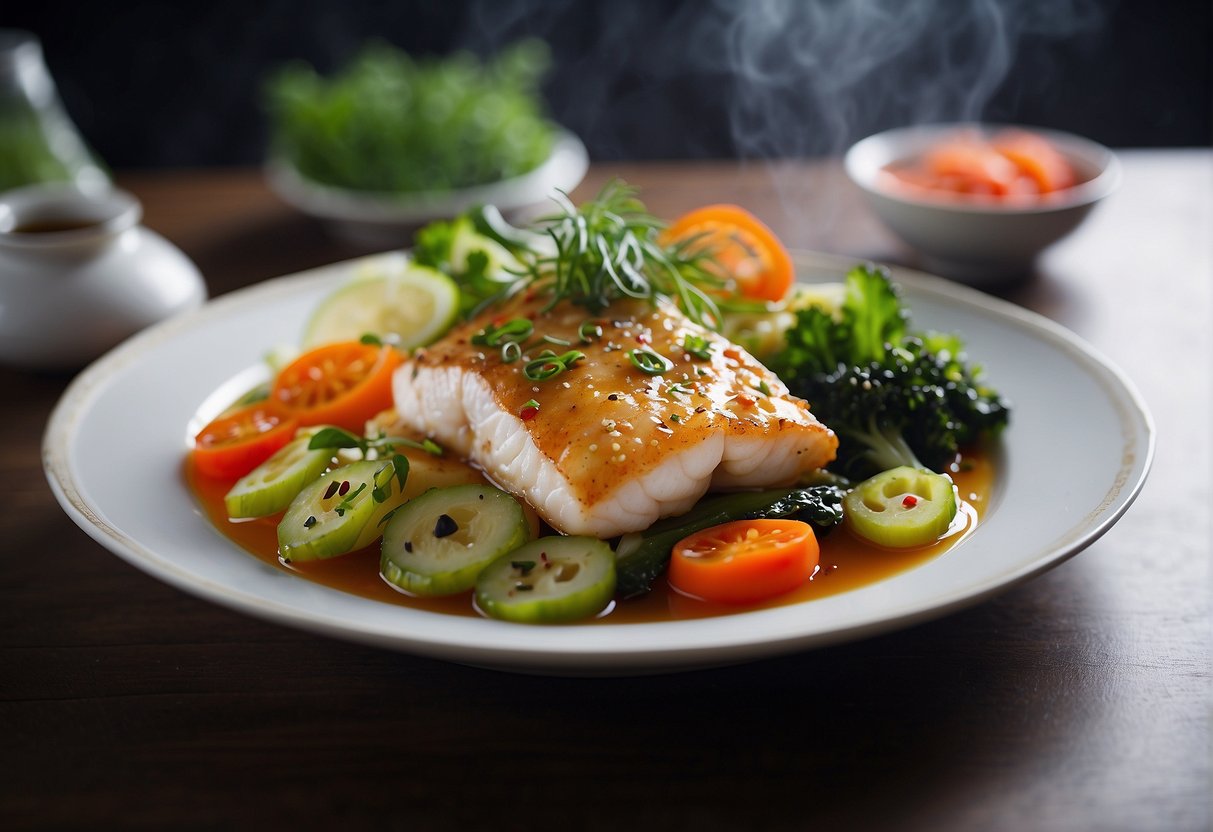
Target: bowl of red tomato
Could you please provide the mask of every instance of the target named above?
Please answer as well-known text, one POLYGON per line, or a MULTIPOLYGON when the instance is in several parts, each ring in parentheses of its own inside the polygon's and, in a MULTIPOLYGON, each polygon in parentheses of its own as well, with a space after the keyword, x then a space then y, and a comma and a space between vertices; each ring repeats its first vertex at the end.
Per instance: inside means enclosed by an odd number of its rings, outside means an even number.
POLYGON ((847 175, 863 192, 871 208, 890 229, 923 255, 924 264, 933 271, 967 283, 985 286, 1030 273, 1038 254, 1076 229, 1098 203, 1114 191, 1120 180, 1120 165, 1113 151, 1088 139, 1054 130, 990 124, 940 124, 900 128, 873 135, 853 145, 844 158, 847 175))

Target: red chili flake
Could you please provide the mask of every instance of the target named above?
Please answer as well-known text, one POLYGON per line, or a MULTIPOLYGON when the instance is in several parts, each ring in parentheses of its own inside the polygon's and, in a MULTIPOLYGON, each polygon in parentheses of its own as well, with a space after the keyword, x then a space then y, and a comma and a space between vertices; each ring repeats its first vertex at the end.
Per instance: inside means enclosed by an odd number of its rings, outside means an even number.
POLYGON ((744 407, 752 407, 755 403, 754 399, 746 395, 737 395, 737 401, 744 407))
POLYGON ((650 336, 646 333, 641 333, 635 337, 638 342, 645 345, 650 344, 650 336))
POLYGON ((902 505, 907 508, 912 508, 916 506, 918 502, 917 498, 912 495, 906 495, 902 502, 902 505))
POLYGON ((343 496, 350 490, 350 482, 347 480, 341 483, 338 489, 338 495, 343 496))
POLYGON ((523 421, 529 421, 535 418, 539 411, 537 407, 530 406, 528 407, 523 407, 520 412, 520 416, 523 421))

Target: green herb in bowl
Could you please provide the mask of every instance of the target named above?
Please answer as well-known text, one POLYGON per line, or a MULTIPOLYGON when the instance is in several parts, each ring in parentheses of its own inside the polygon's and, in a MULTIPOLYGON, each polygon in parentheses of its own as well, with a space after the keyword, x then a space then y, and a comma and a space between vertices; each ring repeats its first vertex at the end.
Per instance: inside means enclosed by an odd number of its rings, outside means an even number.
POLYGON ((272 121, 274 154, 307 180, 326 186, 360 191, 398 194, 448 191, 517 177, 538 167, 551 154, 558 129, 545 116, 538 85, 549 64, 548 47, 538 40, 521 41, 485 63, 465 52, 440 60, 418 60, 385 43, 370 43, 339 75, 325 79, 305 64, 288 65, 272 78, 265 93, 272 121))

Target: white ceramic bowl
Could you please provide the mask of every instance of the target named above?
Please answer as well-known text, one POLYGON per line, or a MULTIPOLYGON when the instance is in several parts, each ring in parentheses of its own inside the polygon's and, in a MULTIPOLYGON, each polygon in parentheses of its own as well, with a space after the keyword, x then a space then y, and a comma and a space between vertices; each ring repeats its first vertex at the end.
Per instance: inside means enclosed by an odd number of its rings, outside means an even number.
POLYGON ((845 169, 850 179, 863 191, 870 206, 887 226, 922 254, 929 270, 973 285, 988 285, 1028 273, 1038 253, 1076 229, 1098 202, 1115 190, 1120 180, 1120 164, 1112 151, 1092 141, 1058 131, 1002 125, 952 123, 898 128, 871 136, 852 146, 845 156, 845 169), (961 132, 978 131, 990 134, 1005 129, 1023 129, 1043 137, 1064 155, 1078 173, 1079 185, 1030 202, 992 203, 945 196, 939 199, 907 189, 891 188, 882 173, 889 164, 916 158, 940 141, 961 132))
POLYGON ((569 192, 583 180, 589 164, 588 154, 583 143, 571 132, 559 130, 550 157, 537 168, 521 176, 493 183, 448 191, 399 194, 365 192, 325 186, 304 178, 289 164, 281 160, 267 162, 266 173, 270 186, 283 200, 303 212, 324 221, 335 234, 356 243, 388 247, 408 244, 415 229, 433 220, 453 217, 477 205, 494 205, 508 217, 542 207, 557 188, 569 192))

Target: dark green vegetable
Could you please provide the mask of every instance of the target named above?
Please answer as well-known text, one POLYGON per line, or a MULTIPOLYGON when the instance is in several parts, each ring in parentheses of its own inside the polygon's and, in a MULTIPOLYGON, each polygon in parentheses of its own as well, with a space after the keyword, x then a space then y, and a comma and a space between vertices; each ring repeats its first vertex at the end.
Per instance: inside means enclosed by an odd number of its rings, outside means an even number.
POLYGON ((841 522, 843 491, 835 486, 814 486, 809 488, 734 493, 704 500, 684 515, 659 521, 645 531, 623 536, 616 548, 617 560, 617 590, 624 598, 633 597, 649 591, 654 580, 665 571, 674 545, 689 535, 709 527, 738 520, 788 518, 799 519, 810 523, 820 532, 831 528, 841 522))
POLYGON ((798 311, 795 324, 786 334, 786 348, 769 360, 769 367, 787 384, 792 393, 811 402, 813 413, 838 434, 841 445, 833 469, 855 480, 901 465, 943 471, 962 447, 1000 432, 1008 422, 1009 405, 997 392, 983 383, 980 367, 966 363, 961 340, 953 335, 908 332, 908 314, 886 271, 866 264, 853 269, 846 277, 846 296, 838 319, 817 306, 798 311))
POLYGON ((386 43, 370 43, 342 72, 330 79, 321 78, 310 66, 298 64, 285 67, 267 84, 266 99, 272 122, 275 152, 306 178, 330 186, 367 191, 401 193, 443 191, 516 177, 537 167, 550 155, 556 130, 544 116, 538 85, 549 64, 548 48, 541 41, 523 41, 484 64, 466 52, 440 60, 417 60, 386 43))

